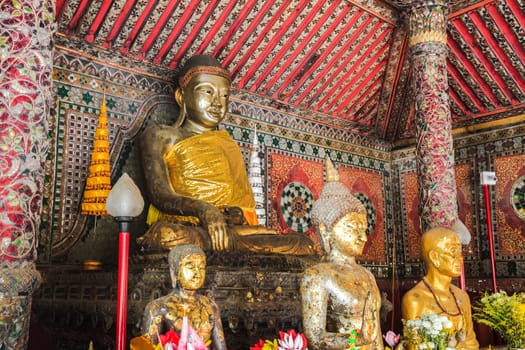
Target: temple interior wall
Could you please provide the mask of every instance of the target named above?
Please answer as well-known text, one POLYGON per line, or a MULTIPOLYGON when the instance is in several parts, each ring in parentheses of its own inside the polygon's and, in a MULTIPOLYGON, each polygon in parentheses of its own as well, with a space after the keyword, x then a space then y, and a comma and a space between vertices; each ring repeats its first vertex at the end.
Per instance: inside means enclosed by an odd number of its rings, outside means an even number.
MULTIPOLYGON (((317 241, 308 214, 308 208, 321 191, 324 179, 324 159, 328 154, 339 169, 342 182, 366 204, 370 223, 369 240, 359 261, 374 273, 380 287, 397 306, 403 292, 424 274, 419 253, 419 239, 417 205, 417 179, 414 148, 391 151, 390 145, 378 140, 364 138, 308 118, 303 111, 294 111, 264 99, 232 90, 230 110, 223 126, 242 147, 247 163, 256 129, 260 145, 261 166, 264 177, 267 225, 283 232, 302 232, 317 241)), ((108 111, 108 125, 111 150, 112 183, 125 171, 133 178, 140 188, 144 186, 137 142, 140 133, 148 123, 171 123, 177 111, 171 82, 167 79, 92 61, 58 49, 55 55, 53 80, 54 100, 49 122, 50 151, 46 165, 46 183, 38 252, 40 266, 66 266, 79 265, 87 259, 101 260, 104 266, 116 265, 118 246, 118 226, 110 217, 82 217, 79 212, 99 110, 105 92, 108 111)), ((525 262, 524 218, 517 213, 511 193, 518 188, 525 188, 525 124, 455 138, 456 177, 460 217, 472 233, 472 240, 465 253, 465 267, 468 290, 473 293, 490 289, 490 266, 484 196, 479 179, 480 171, 495 171, 498 178, 496 185, 490 187, 498 283, 507 290, 524 290, 525 262)), ((144 214, 132 224, 131 255, 138 252, 133 240, 146 230, 144 214)))

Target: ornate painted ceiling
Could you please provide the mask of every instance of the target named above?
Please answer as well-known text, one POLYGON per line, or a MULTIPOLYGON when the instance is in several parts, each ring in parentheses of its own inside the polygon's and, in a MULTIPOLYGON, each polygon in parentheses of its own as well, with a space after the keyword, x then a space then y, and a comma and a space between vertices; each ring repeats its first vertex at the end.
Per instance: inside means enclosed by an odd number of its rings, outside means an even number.
MULTIPOLYGON (((272 100, 278 106, 306 111, 327 123, 354 132, 394 142, 410 139, 414 132, 406 31, 403 11, 409 1, 348 0, 113 0, 57 0, 58 31, 57 44, 84 54, 162 77, 171 77, 178 65, 192 55, 204 53, 216 56, 233 75, 233 87, 244 96, 261 96, 272 100)), ((453 128, 467 128, 493 121, 525 121, 525 3, 521 0, 450 1, 447 66, 453 128)))

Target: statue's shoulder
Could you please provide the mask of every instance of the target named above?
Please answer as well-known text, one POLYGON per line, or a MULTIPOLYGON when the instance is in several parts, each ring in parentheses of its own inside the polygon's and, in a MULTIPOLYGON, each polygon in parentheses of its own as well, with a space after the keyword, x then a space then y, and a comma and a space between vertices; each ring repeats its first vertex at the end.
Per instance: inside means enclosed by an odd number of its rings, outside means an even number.
POLYGON ((422 303, 426 303, 428 300, 428 293, 427 289, 423 287, 423 285, 421 281, 420 281, 405 293, 402 298, 404 303, 413 303, 417 304, 422 303))
POLYGON ((324 262, 322 262, 311 266, 305 269, 304 272, 303 277, 309 278, 312 279, 316 279, 323 280, 329 271, 332 270, 332 264, 324 262))
POLYGON ((158 124, 154 124, 146 127, 142 133, 141 138, 142 142, 146 144, 153 144, 164 143, 175 143, 182 139, 183 137, 180 127, 175 127, 170 125, 158 124))
POLYGON ((172 305, 182 301, 181 297, 180 296, 176 294, 171 293, 169 294, 150 301, 147 306, 147 308, 151 310, 164 309, 165 309, 167 304, 172 305))
POLYGON ((180 128, 181 127, 176 127, 171 125, 161 124, 151 124, 153 125, 148 125, 144 130, 142 134, 145 135, 157 135, 161 136, 164 135, 179 134, 181 133, 180 128))

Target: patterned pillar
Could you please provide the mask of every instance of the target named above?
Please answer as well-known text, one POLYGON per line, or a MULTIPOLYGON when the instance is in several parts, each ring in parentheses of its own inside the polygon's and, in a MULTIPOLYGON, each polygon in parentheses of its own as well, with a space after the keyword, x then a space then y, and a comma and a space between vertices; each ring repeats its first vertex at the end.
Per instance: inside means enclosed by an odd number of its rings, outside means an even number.
POLYGON ((410 56, 413 73, 413 85, 415 97, 415 113, 417 144, 416 157, 418 171, 420 228, 422 232, 432 227, 441 226, 451 227, 458 219, 457 196, 454 169, 454 157, 446 64, 447 46, 446 18, 447 14, 447 7, 445 1, 437 0, 414 5, 409 12, 409 38, 410 56))
POLYGON ((44 174, 43 169, 48 147, 47 138, 48 127, 46 118, 49 114, 51 100, 53 36, 55 26, 54 19, 54 0, 0 0, 0 266, 0 348, 13 349, 25 349, 27 345, 32 294, 40 282, 40 275, 35 267, 37 243, 36 238, 40 223, 44 174))

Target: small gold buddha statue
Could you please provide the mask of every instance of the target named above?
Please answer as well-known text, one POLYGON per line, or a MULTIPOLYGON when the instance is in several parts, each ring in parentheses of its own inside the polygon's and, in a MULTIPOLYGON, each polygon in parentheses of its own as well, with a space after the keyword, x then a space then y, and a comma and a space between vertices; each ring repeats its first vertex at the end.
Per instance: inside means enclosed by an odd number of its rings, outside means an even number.
POLYGON ((312 350, 334 350, 347 349, 349 340, 352 336, 356 349, 383 350, 383 342, 380 323, 381 296, 374 277, 371 272, 356 262, 356 256, 361 255, 367 239, 366 230, 368 226, 365 206, 339 181, 339 176, 331 161, 327 158, 326 174, 327 180, 319 198, 313 205, 311 216, 321 237, 326 254, 323 257, 323 261, 305 270, 300 285, 302 300, 302 313, 304 333, 308 341, 308 348, 312 350))
POLYGON ((424 314, 434 314, 447 316, 453 325, 453 342, 457 342, 456 349, 477 350, 479 346, 473 327, 470 299, 467 293, 452 284, 452 278, 460 276, 462 269, 462 249, 459 237, 454 231, 446 228, 436 227, 427 231, 422 235, 421 242, 422 255, 426 268, 427 273, 418 283, 403 296, 402 303, 402 317, 405 321, 419 318, 424 314))
POLYGON ((206 251, 242 251, 299 255, 316 254, 312 241, 306 235, 280 235, 274 230, 258 225, 255 209, 255 202, 240 149, 227 131, 217 129, 227 112, 231 78, 229 74, 213 56, 199 55, 189 59, 179 72, 178 87, 175 92, 175 99, 180 108, 179 118, 174 125, 151 125, 146 128, 140 139, 141 156, 146 182, 147 195, 151 203, 148 214, 148 222, 151 226, 147 233, 138 240, 145 249, 170 248, 176 245, 188 243, 197 244, 206 251))
MULTIPOLYGON (((148 303, 145 310, 142 323, 142 332, 154 346, 159 342, 158 337, 172 329, 181 335, 183 324, 183 317, 187 316, 188 322, 205 344, 211 343, 210 349, 222 350, 226 349, 226 345, 218 306, 213 300, 205 296, 198 294, 198 290, 205 282, 206 258, 204 251, 196 245, 186 244, 174 247, 169 253, 168 260, 173 287, 172 292, 166 296, 154 300, 148 303)), ((141 349, 139 345, 133 349, 141 349)), ((134 344, 140 344, 139 340, 134 344)))

